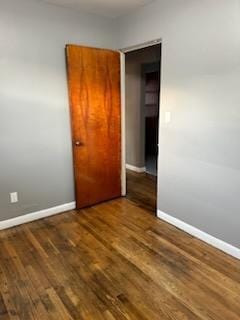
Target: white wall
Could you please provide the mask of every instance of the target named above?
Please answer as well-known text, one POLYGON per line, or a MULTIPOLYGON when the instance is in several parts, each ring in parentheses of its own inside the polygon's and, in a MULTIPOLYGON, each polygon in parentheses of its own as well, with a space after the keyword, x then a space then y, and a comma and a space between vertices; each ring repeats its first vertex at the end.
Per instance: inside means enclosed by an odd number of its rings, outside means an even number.
POLYGON ((240 185, 240 24, 240 0, 165 0, 155 2, 117 21, 115 26, 118 33, 119 48, 125 47, 162 37, 162 85, 159 174, 159 209, 233 245, 240 247, 240 213, 239 195, 240 185), (164 124, 164 114, 167 110, 172 113, 172 121, 168 124, 164 124))
POLYGON ((0 220, 2 220, 69 202, 74 200, 70 129, 64 47, 68 43, 83 44, 91 46, 112 47, 114 39, 111 29, 111 20, 74 12, 66 9, 49 5, 37 0, 1 0, 0 5, 0 220), (9 193, 14 191, 19 192, 19 202, 13 205, 9 204, 9 193))

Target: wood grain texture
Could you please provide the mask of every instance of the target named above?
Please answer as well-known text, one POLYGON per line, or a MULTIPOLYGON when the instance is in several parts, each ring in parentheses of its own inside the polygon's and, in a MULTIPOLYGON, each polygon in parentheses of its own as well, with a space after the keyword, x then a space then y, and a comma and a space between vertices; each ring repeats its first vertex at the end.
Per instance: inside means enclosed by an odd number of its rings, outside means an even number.
POLYGON ((151 175, 147 173, 139 173, 129 170, 126 171, 127 183, 127 193, 126 197, 140 207, 141 207, 148 210, 150 214, 156 215, 157 191, 157 177, 151 175))
POLYGON ((148 214, 146 210, 140 208, 131 201, 121 198, 86 209, 66 213, 0 232, 0 319, 29 320, 29 319, 46 320, 66 319, 73 320, 115 319, 162 320, 240 320, 240 262, 174 227, 148 214))
POLYGON ((107 50, 82 47, 70 45, 66 47, 67 57, 68 83, 71 114, 74 165, 77 208, 81 208, 114 198, 121 196, 121 114, 120 91, 120 56, 119 52, 107 50), (76 142, 81 142, 77 146, 76 142))

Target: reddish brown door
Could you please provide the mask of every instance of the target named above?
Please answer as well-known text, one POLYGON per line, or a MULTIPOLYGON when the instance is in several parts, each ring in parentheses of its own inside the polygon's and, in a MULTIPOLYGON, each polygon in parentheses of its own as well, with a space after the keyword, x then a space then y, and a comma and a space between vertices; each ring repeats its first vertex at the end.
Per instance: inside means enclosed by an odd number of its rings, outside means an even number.
POLYGON ((81 208, 121 196, 121 114, 120 91, 120 54, 115 51, 83 47, 72 45, 68 45, 66 49, 67 55, 68 82, 70 103, 72 130, 75 183, 77 208, 81 208))

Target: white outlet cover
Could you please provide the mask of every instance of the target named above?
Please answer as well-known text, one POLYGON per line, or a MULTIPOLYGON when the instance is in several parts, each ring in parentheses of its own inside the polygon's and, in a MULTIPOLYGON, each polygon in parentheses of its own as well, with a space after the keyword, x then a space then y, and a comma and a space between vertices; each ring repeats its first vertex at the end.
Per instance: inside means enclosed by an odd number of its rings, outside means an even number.
POLYGON ((12 192, 14 193, 10 193, 10 199, 11 203, 15 203, 18 202, 18 193, 16 192, 12 192))

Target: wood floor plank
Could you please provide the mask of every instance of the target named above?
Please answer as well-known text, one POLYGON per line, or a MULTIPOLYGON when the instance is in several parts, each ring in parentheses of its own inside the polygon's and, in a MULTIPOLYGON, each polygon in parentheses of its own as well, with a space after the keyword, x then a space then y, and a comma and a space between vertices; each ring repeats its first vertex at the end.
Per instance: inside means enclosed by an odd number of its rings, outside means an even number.
MULTIPOLYGON (((204 278, 206 278, 206 283, 216 294, 223 289, 224 290, 228 290, 232 297, 238 298, 238 294, 240 289, 240 285, 215 270, 207 268, 206 265, 183 250, 179 248, 170 242, 158 236, 150 230, 146 231, 148 232, 141 233, 139 229, 130 230, 134 227, 131 225, 131 229, 127 229, 126 225, 130 224, 128 221, 124 224, 120 224, 115 214, 111 214, 113 215, 109 216, 108 223, 110 230, 113 230, 116 225, 119 231, 120 228, 123 233, 127 233, 133 237, 133 242, 139 241, 152 250, 156 253, 160 252, 162 253, 174 262, 177 261, 176 266, 183 270, 188 265, 192 269, 192 273, 194 277, 200 281, 204 278), (221 278, 222 282, 219 282, 219 278, 221 278)), ((225 298, 225 303, 227 303, 228 297, 228 294, 225 298)), ((240 305, 238 303, 238 310, 240 309, 240 305)), ((101 219, 96 217, 95 219, 101 219)))
MULTIPOLYGON (((189 285, 193 286, 192 291, 196 298, 191 300, 192 308, 194 305, 194 300, 196 306, 198 306, 198 302, 201 297, 200 294, 197 294, 198 290, 197 291, 198 287, 202 285, 201 282, 202 278, 201 277, 195 279, 196 284, 195 287, 190 283, 188 277, 188 273, 184 269, 189 269, 187 261, 185 261, 185 264, 182 264, 181 257, 176 257, 176 261, 180 263, 175 263, 174 259, 168 258, 172 256, 170 250, 167 257, 163 254, 155 255, 158 251, 153 252, 155 256, 155 260, 159 257, 159 263, 161 263, 162 267, 161 273, 166 272, 165 276, 168 280, 170 286, 165 286, 166 290, 170 290, 171 294, 175 294, 174 290, 178 290, 181 286, 182 289, 181 296, 184 296, 184 293, 187 292, 187 287, 185 288, 182 284, 183 280, 189 285), (180 275, 182 277, 181 281, 176 289, 174 286, 178 279, 180 275)), ((119 244, 118 251, 123 249, 122 254, 127 254, 127 258, 132 261, 138 260, 139 256, 144 256, 143 260, 148 262, 146 253, 152 254, 153 249, 145 245, 144 252, 142 249, 144 244, 140 242, 135 238, 133 242, 130 238, 126 246, 126 243, 122 241, 119 244), (128 243, 134 243, 134 248, 130 247, 130 249, 128 243), (136 244, 138 241, 138 247, 136 244), (134 252, 134 255, 131 253, 134 252), (128 255, 129 251, 129 257, 128 255)), ((215 295, 214 306, 218 304, 218 299, 220 299, 216 291, 211 293, 210 297, 215 295)), ((109 225, 109 231, 106 224, 106 229, 102 231, 107 235, 111 232, 113 232, 113 228, 109 225)), ((97 226, 99 219, 96 217, 94 220, 94 229, 101 233, 97 226)), ((202 287, 204 291, 209 291, 206 281, 206 285, 202 287)), ((238 318, 233 314, 229 313, 229 314, 233 319, 238 318)), ((235 304, 235 310, 239 313, 239 309, 235 304)), ((226 313, 223 317, 228 315, 228 311, 224 309, 226 313)), ((94 217, 89 214, 89 219, 94 217)), ((194 274, 198 270, 192 270, 194 274)), ((186 301, 181 300, 185 305, 186 301)), ((121 229, 119 225, 118 224, 118 230, 121 229)), ((101 228, 105 227, 102 224, 101 228)), ((113 244, 115 248, 116 244, 113 244)), ((193 311, 197 312, 196 310, 193 311)), ((221 316, 218 317, 221 318, 221 316)))
POLYGON ((124 198, 121 198, 83 210, 69 212, 0 232, 0 320, 29 320, 33 319, 46 320, 64 319, 69 320, 97 320, 132 319, 149 320, 240 320, 240 261, 233 258, 149 214, 148 210, 124 198))
POLYGON ((2 294, 0 294, 0 319, 3 320, 9 320, 10 318, 8 314, 8 311, 3 298, 2 294))

